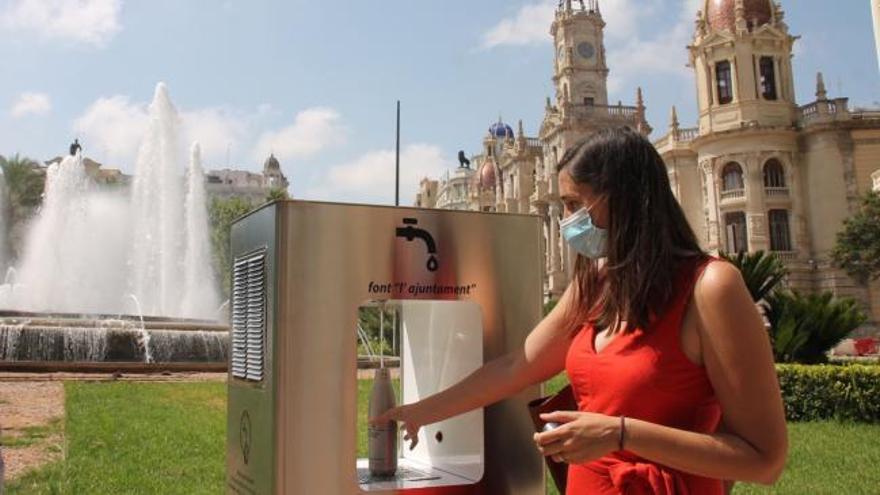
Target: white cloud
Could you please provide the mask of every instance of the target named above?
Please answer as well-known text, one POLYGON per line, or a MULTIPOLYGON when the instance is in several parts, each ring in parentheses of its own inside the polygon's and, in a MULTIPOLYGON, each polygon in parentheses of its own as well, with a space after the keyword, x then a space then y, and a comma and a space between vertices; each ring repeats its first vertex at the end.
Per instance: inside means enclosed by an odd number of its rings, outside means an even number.
POLYGON ((13 118, 19 118, 28 115, 42 115, 48 113, 51 109, 51 102, 48 94, 33 92, 25 92, 20 95, 14 103, 10 112, 13 118))
MULTIPOLYGON (((688 59, 686 47, 690 42, 693 34, 693 23, 701 0, 666 0, 665 5, 678 4, 679 11, 672 25, 662 30, 650 29, 652 15, 643 15, 638 20, 638 24, 631 27, 631 33, 624 36, 611 36, 608 45, 608 58, 611 69, 608 84, 609 92, 617 92, 627 83, 639 83, 644 85, 659 75, 679 77, 684 81, 692 77, 692 70, 686 67, 688 59), (647 33, 654 34, 649 38, 643 38, 639 35, 647 33)), ((654 2, 645 12, 655 12, 664 6, 654 2)), ((613 31, 617 28, 609 19, 606 34, 613 31)), ((622 0, 621 3, 628 3, 632 0, 622 0)), ((624 15, 623 10, 615 15, 624 15)))
MULTIPOLYGON (((114 167, 119 167, 127 171, 132 171, 139 147, 147 129, 149 119, 147 102, 134 102, 127 96, 117 95, 100 98, 88 107, 83 114, 74 121, 73 130, 82 141, 87 155, 114 167)), ((210 167, 225 163, 227 147, 236 148, 247 138, 250 115, 241 115, 222 107, 205 108, 180 111, 181 135, 180 144, 187 148, 194 141, 199 141, 205 163, 210 167)))
POLYGON ((490 48, 507 45, 530 45, 546 43, 552 40, 549 34, 549 27, 554 19, 555 4, 551 1, 543 1, 536 4, 525 5, 512 17, 503 19, 483 35, 483 48, 490 48))
POLYGON ((329 147, 345 143, 346 129, 340 122, 340 115, 335 109, 322 107, 315 107, 298 112, 292 124, 278 130, 265 132, 260 136, 254 149, 253 156, 255 160, 262 160, 270 152, 274 153, 280 160, 308 158, 329 147))
POLYGON ((199 141, 202 151, 203 162, 210 167, 225 166, 227 148, 231 150, 237 149, 247 136, 250 117, 246 115, 240 115, 226 108, 218 107, 211 107, 181 112, 181 119, 186 146, 195 141, 199 141))
POLYGON ((83 143, 86 154, 115 167, 132 170, 139 145, 146 131, 148 122, 148 104, 131 102, 129 97, 119 95, 97 99, 80 117, 74 121, 73 129, 83 143))
MULTIPOLYGON (((394 149, 372 150, 347 163, 330 167, 317 183, 305 188, 303 195, 306 199, 317 199, 331 201, 388 204, 393 204, 395 176, 394 170, 395 162, 394 149)), ((421 179, 427 177, 437 178, 452 165, 451 161, 439 146, 421 143, 415 143, 404 147, 401 151, 401 159, 400 164, 401 204, 408 205, 413 204, 421 179)))
POLYGON ((15 32, 34 33, 45 39, 69 41, 100 47, 106 45, 121 29, 120 17, 122 0, 13 0, 0 13, 0 28, 15 32))
MULTIPOLYGON (((552 42, 552 37, 549 33, 549 28, 553 21, 558 0, 542 0, 538 2, 522 6, 514 16, 503 19, 484 34, 482 42, 483 48, 490 48, 507 45, 537 45, 552 42)), ((600 2, 601 14, 609 27, 605 32, 607 40, 625 40, 630 39, 637 34, 639 22, 643 19, 651 19, 663 3, 663 0, 615 0, 600 2)), ((575 0, 573 8, 580 8, 575 0)))

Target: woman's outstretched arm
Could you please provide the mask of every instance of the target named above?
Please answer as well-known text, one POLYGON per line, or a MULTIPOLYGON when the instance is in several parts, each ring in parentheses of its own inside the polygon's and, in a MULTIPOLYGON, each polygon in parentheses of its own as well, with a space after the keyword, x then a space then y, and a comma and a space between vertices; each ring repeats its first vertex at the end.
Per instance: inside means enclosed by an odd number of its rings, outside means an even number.
POLYGON ((559 373, 564 367, 565 357, 570 340, 569 329, 564 327, 564 317, 571 303, 571 288, 565 292, 556 306, 532 331, 521 348, 487 363, 451 387, 415 403, 400 406, 370 420, 373 424, 393 419, 402 422, 407 431, 405 438, 413 441, 411 447, 415 445, 417 431, 422 426, 440 421, 493 403, 515 394, 531 385, 542 382, 559 373))

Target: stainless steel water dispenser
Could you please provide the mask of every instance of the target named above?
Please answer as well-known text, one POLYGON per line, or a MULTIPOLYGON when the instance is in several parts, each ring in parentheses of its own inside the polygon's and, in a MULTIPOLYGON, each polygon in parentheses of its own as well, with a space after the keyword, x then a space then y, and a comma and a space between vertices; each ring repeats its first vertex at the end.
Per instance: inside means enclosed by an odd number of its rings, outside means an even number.
POLYGON ((532 216, 292 201, 271 203, 237 221, 232 228, 232 332, 228 387, 227 493, 300 495, 409 494, 539 495, 544 493, 543 462, 532 441, 532 427, 526 405, 540 393, 534 386, 512 399, 422 428, 415 450, 399 441, 397 474, 380 480, 366 473, 367 459, 357 457, 358 359, 358 314, 363 307, 393 307, 399 333, 399 403, 409 403, 447 388, 484 363, 522 345, 527 334, 541 318, 542 261, 540 219, 532 216))

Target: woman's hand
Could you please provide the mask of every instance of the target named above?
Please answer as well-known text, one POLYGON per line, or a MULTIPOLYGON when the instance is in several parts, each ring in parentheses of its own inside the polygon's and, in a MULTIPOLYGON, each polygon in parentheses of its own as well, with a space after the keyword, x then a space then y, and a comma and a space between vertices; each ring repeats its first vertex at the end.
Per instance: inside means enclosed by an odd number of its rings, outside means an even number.
POLYGON ((555 461, 574 464, 587 462, 601 457, 617 449, 618 445, 620 424, 618 418, 595 413, 572 411, 558 411, 541 415, 541 419, 546 422, 561 425, 550 431, 534 434, 534 440, 540 452, 545 456, 551 456, 555 461))
POLYGON ((411 442, 409 449, 412 450, 418 443, 418 430, 426 423, 418 418, 415 409, 412 405, 402 405, 388 410, 380 415, 369 419, 369 425, 378 425, 390 421, 395 421, 401 423, 405 431, 403 439, 411 442))

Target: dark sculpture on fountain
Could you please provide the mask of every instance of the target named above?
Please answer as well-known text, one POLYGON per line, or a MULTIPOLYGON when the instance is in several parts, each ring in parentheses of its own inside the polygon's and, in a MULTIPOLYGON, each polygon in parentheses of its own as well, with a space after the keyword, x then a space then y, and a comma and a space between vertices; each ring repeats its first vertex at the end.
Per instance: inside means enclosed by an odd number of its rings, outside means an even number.
POLYGON ((77 153, 81 151, 82 148, 78 141, 78 138, 70 145, 69 152, 71 156, 76 156, 77 153))

